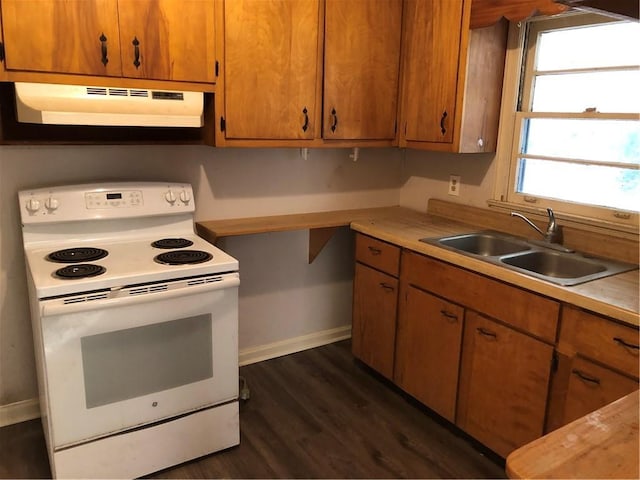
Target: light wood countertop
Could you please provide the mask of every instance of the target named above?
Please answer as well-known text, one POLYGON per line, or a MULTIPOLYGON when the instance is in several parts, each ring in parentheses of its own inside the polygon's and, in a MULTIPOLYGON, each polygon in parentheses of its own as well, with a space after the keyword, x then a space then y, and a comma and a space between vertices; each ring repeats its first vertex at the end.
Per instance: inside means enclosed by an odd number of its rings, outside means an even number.
POLYGON ((507 475, 511 478, 639 478, 639 439, 638 428, 639 390, 558 429, 514 451, 507 457, 506 466, 507 475))
MULTIPOLYGON (((228 236, 302 229, 310 229, 310 251, 314 234, 321 233, 323 237, 325 230, 349 225, 354 230, 502 281, 621 321, 636 327, 640 326, 639 313, 639 270, 628 272, 570 287, 557 285, 493 264, 439 247, 420 242, 421 238, 436 237, 473 232, 493 228, 492 224, 484 228, 456 221, 440 216, 420 212, 406 208, 396 206, 388 207, 238 219, 196 222, 199 235, 214 243, 217 238, 228 236)), ((322 238, 319 243, 326 242, 329 238, 322 238)))

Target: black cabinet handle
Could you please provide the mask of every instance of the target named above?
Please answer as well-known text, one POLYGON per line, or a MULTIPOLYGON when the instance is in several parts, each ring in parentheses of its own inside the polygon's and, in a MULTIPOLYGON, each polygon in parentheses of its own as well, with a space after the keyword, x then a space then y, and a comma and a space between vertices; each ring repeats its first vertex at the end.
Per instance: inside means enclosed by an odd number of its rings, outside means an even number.
POLYGON ((140 58, 140 52, 139 47, 140 43, 136 36, 135 36, 132 42, 132 44, 134 47, 134 59, 133 64, 136 68, 137 70, 140 65, 141 65, 140 58))
POLYGON ((586 374, 578 369, 574 369, 573 368, 572 373, 576 375, 581 379, 588 382, 595 384, 600 385, 600 379, 591 376, 586 374))
POLYGON ((638 345, 632 344, 627 342, 621 338, 617 337, 614 337, 613 340, 619 344, 625 347, 637 350, 640 349, 640 346, 638 345))
POLYGON ((488 337, 497 338, 497 334, 493 332, 482 327, 477 327, 477 331, 482 335, 488 337))
POLYGON ((441 117, 440 122, 440 127, 442 135, 446 134, 445 121, 448 115, 447 111, 444 111, 441 117))
POLYGON ((381 254, 382 253, 380 249, 370 246, 368 246, 368 248, 372 255, 376 255, 376 256, 381 254))
POLYGON ((99 39, 101 43, 101 63, 105 66, 106 66, 108 62, 107 49, 107 37, 106 37, 103 32, 99 38, 99 39))
POLYGON ((302 112, 304 115, 304 123, 302 127, 303 132, 306 132, 308 128, 309 124, 308 110, 305 106, 302 111, 302 112))
POLYGON ((394 287, 384 282, 382 282, 379 284, 384 290, 389 291, 393 291, 395 290, 394 287))
POLYGON ((337 113, 334 107, 331 112, 332 117, 333 119, 331 127, 331 131, 334 132, 335 132, 338 122, 337 113))
POLYGON ((450 321, 452 322, 456 322, 458 319, 457 315, 454 314, 447 311, 443 309, 443 310, 440 311, 441 314, 450 321))

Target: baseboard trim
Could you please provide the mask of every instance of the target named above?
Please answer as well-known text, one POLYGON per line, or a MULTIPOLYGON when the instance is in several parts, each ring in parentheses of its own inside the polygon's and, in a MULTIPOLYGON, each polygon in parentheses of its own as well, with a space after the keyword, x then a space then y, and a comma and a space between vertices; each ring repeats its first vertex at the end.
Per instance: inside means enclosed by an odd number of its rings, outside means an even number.
POLYGON ((239 352, 239 365, 242 366, 290 354, 347 339, 351 337, 351 325, 344 326, 317 332, 272 343, 255 347, 244 349, 239 352))
POLYGON ((0 427, 1 427, 30 420, 40 417, 39 402, 38 398, 33 398, 5 405, 0 405, 0 427))
MULTIPOLYGON (((239 352, 239 365, 242 366, 290 354, 347 339, 351 337, 351 324, 340 327, 334 328, 255 347, 244 349, 239 352)), ((5 405, 0 405, 0 427, 31 420, 40 417, 39 402, 37 398, 33 398, 5 405)))

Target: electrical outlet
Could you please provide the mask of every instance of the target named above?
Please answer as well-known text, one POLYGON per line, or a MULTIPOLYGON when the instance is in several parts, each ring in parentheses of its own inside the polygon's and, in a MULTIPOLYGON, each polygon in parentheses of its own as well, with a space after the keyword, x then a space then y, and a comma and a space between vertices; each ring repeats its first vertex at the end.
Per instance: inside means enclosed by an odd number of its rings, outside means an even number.
POLYGON ((462 178, 458 175, 450 175, 448 191, 448 194, 454 196, 459 196, 460 186, 460 178, 462 178))

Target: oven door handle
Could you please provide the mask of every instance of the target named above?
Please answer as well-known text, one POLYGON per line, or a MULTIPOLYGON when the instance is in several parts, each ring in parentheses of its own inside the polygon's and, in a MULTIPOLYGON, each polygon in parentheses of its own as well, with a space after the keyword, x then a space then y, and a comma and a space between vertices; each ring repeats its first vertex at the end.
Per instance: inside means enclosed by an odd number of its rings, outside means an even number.
POLYGON ((238 287, 240 283, 238 272, 220 275, 220 279, 213 282, 172 289, 144 294, 134 294, 126 293, 135 288, 116 289, 111 291, 108 298, 90 301, 83 301, 76 303, 64 303, 64 299, 46 300, 40 302, 41 317, 47 317, 114 307, 123 307, 150 302, 160 301, 168 299, 211 292, 231 288, 238 287))

